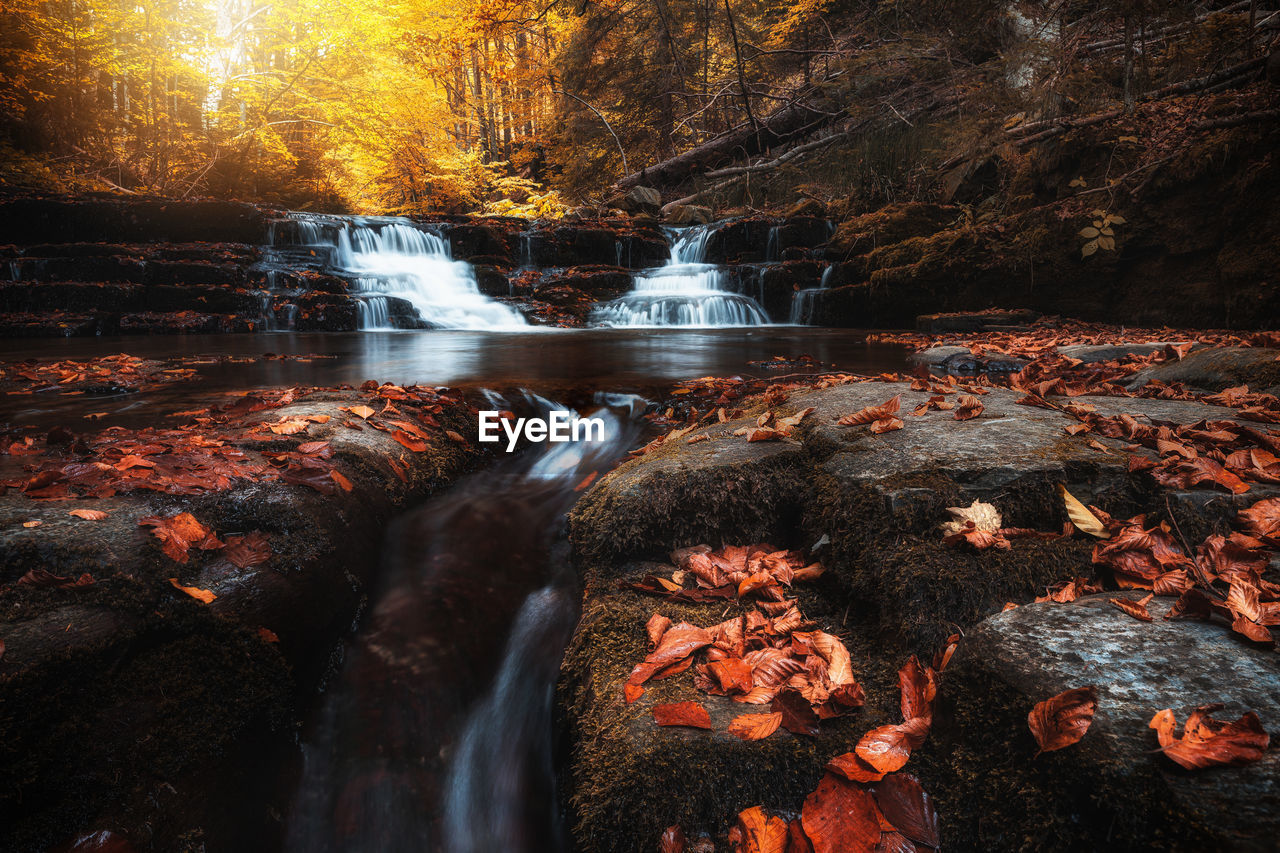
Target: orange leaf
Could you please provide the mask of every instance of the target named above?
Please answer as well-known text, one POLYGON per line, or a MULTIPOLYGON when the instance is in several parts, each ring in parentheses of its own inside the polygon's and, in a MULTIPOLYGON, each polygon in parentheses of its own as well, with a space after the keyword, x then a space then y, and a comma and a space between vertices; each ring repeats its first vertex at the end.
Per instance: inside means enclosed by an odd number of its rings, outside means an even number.
POLYGON ((153 527, 152 534, 161 541, 164 553, 172 559, 180 563, 187 563, 189 548, 195 547, 201 550, 211 550, 222 548, 223 544, 216 536, 189 513, 183 512, 171 517, 160 517, 152 516, 139 519, 138 525, 153 527))
POLYGON ((306 420, 296 419, 290 419, 269 425, 270 431, 278 435, 292 435, 304 431, 308 428, 308 424, 306 420))
POLYGON ((984 405, 977 397, 969 394, 960 394, 957 400, 957 406, 952 419, 959 420, 966 420, 977 418, 984 411, 984 405))
POLYGON ((889 773, 897 770, 906 764, 912 751, 923 743, 929 731, 929 719, 917 717, 901 724, 881 726, 865 734, 855 747, 856 755, 880 773, 889 773))
POLYGON ((783 715, 781 711, 772 713, 754 714, 743 714, 736 717, 728 726, 728 732, 746 741, 753 741, 767 738, 777 730, 781 723, 783 715))
POLYGON ((342 410, 346 411, 363 419, 367 419, 375 413, 374 409, 365 405, 358 405, 351 407, 343 407, 342 410))
POLYGON ((1028 725, 1042 752, 1054 751, 1076 743, 1081 740, 1091 725, 1098 702, 1095 686, 1086 686, 1066 691, 1037 704, 1028 715, 1028 725))
POLYGON ((407 432, 400 430, 395 430, 391 432, 391 437, 396 441, 408 449, 415 452, 424 452, 429 448, 425 442, 415 438, 407 432))
POLYGON ((710 730, 712 726, 708 712, 699 702, 680 702, 655 705, 652 709, 652 714, 657 724, 661 726, 684 726, 710 730))
POLYGON ((1147 604, 1154 598, 1154 592, 1137 601, 1125 598, 1112 598, 1107 600, 1112 604, 1130 616, 1140 621, 1149 622, 1153 619, 1147 608, 1147 604))
POLYGON ((94 521, 98 521, 108 518, 108 513, 99 510, 85 509, 75 509, 69 511, 69 515, 86 520, 94 521))
POLYGON ((329 473, 330 478, 344 491, 349 492, 353 491, 353 484, 349 479, 339 472, 335 470, 330 470, 329 473))
POLYGON ((866 407, 858 411, 840 418, 836 423, 841 426, 850 426, 866 424, 889 418, 900 410, 900 394, 879 405, 866 407))
POLYGON ((904 422, 900 419, 896 417, 886 417, 873 422, 870 427, 870 432, 874 434, 882 434, 886 432, 899 430, 904 428, 904 422))
POLYGON ((257 630, 257 634, 264 642, 271 643, 279 643, 279 637, 271 630, 265 627, 259 627, 257 630))
POLYGON ((735 828, 738 834, 739 853, 786 853, 788 838, 788 822, 785 818, 767 815, 761 807, 756 806, 740 812, 735 828))
POLYGON ((1171 709, 1159 711, 1148 726, 1155 730, 1163 752, 1172 760, 1187 769, 1198 769, 1219 765, 1241 766, 1257 762, 1269 745, 1269 738, 1254 711, 1246 712, 1235 722, 1224 722, 1213 719, 1209 713, 1224 707, 1220 704, 1199 706, 1187 721, 1182 738, 1176 739, 1173 733, 1176 726, 1176 720, 1171 709))
POLYGON ((195 587, 182 586, 175 577, 167 579, 173 587, 195 599, 205 604, 210 604, 217 596, 213 592, 195 587))
POLYGON ((624 685, 624 697, 628 705, 641 697, 645 691, 642 686, 630 684, 624 685))

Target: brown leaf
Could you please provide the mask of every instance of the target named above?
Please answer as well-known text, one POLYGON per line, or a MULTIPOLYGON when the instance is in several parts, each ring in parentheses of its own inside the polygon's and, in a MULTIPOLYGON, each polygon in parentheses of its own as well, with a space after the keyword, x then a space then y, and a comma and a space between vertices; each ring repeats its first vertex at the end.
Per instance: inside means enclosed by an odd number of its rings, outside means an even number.
POLYGON ((245 569, 260 565, 270 559, 272 552, 270 544, 265 534, 260 531, 255 531, 243 536, 228 536, 222 556, 239 568, 245 569))
POLYGON ((393 439, 408 449, 415 452, 425 452, 428 448, 427 443, 416 438, 404 430, 393 430, 390 434, 393 439))
POLYGON ((278 435, 292 435, 304 431, 308 428, 308 421, 300 419, 288 419, 269 425, 270 431, 278 435))
POLYGON ((375 410, 367 405, 358 405, 351 407, 342 407, 342 410, 353 414, 362 419, 367 419, 375 414, 375 410))
POLYGON ((825 766, 826 770, 850 781, 862 783, 876 782, 882 779, 885 775, 859 756, 854 752, 849 752, 830 759, 825 766))
POLYGON ((801 818, 803 829, 813 845, 815 853, 873 853, 881 835, 879 814, 872 795, 835 775, 829 773, 824 775, 817 787, 804 801, 801 818))
POLYGON ((781 726, 794 734, 815 737, 819 734, 819 720, 810 703, 799 691, 793 688, 784 688, 773 699, 771 710, 781 714, 781 726))
POLYGON ((217 596, 213 592, 195 587, 184 586, 180 584, 176 578, 169 578, 169 583, 175 588, 193 598, 205 604, 210 604, 217 596))
POLYGON ((271 643, 279 643, 279 637, 271 630, 265 627, 259 627, 257 630, 257 634, 264 642, 271 643))
POLYGON ((957 406, 952 419, 962 421, 977 418, 984 411, 984 405, 977 397, 969 394, 960 394, 957 400, 957 406))
POLYGON ((940 844, 938 815, 930 797, 914 776, 906 773, 894 773, 887 776, 873 787, 873 792, 876 803, 883 816, 896 830, 915 842, 936 849, 940 844))
POLYGON ((1065 691, 1037 704, 1028 715, 1028 725, 1042 752, 1054 751, 1076 743, 1084 736, 1092 722, 1098 703, 1096 688, 1092 685, 1065 691))
POLYGON ((345 476, 336 470, 329 470, 329 476, 344 492, 351 492, 354 487, 353 483, 345 476))
POLYGON ((1241 766, 1259 761, 1269 744, 1269 736, 1263 729, 1257 716, 1253 711, 1247 712, 1234 722, 1224 722, 1213 719, 1209 714, 1224 707, 1219 704, 1199 706, 1187 721, 1182 738, 1175 738, 1176 719, 1171 709, 1161 710, 1153 718, 1148 727, 1155 729, 1163 752, 1182 767, 1193 770, 1218 765, 1241 766))
POLYGON ((743 714, 736 717, 731 721, 728 727, 728 732, 746 741, 760 740, 768 737, 776 731, 781 723, 783 716, 781 711, 772 713, 754 714, 743 714))
POLYGON ((1154 592, 1138 600, 1134 600, 1126 598, 1109 598, 1109 602, 1130 616, 1140 621, 1149 622, 1153 619, 1147 608, 1148 603, 1154 598, 1154 592))
POLYGON ((1275 545, 1280 546, 1280 498, 1269 498, 1259 501, 1248 508, 1239 512, 1238 516, 1243 523, 1245 531, 1251 535, 1275 545))
POLYGON ((836 423, 841 426, 851 426, 860 425, 891 418, 900 408, 900 394, 879 405, 866 407, 858 411, 840 418, 836 423))
POLYGON ((648 639, 647 649, 651 652, 657 648, 662 636, 672 624, 670 619, 662 615, 655 612, 650 618, 646 624, 646 632, 648 639))
POLYGON ((69 511, 69 515, 86 520, 95 521, 100 521, 108 518, 108 513, 99 510, 85 509, 74 509, 69 511))
POLYGON ((685 702, 661 704, 653 706, 652 713, 655 722, 661 726, 684 726, 709 730, 713 727, 708 713, 700 703, 687 701, 685 702))
POLYGON ((704 629, 682 622, 671 627, 664 633, 658 646, 645 660, 634 668, 628 680, 631 684, 642 684, 660 669, 681 661, 712 641, 710 633, 704 629))
POLYGON ((918 717, 932 718, 933 704, 937 689, 934 672, 931 668, 922 666, 914 653, 899 671, 898 678, 901 710, 904 720, 910 720, 918 717))
POLYGON ((872 434, 882 434, 886 432, 899 430, 904 428, 904 422, 896 416, 878 419, 872 423, 869 429, 872 434))

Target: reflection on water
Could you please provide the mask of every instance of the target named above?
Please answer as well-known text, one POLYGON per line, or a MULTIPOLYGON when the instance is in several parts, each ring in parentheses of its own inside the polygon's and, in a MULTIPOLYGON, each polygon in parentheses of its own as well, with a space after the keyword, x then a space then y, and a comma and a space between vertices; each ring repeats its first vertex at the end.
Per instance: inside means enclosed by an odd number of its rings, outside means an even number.
POLYGON ((590 386, 623 389, 709 375, 767 375, 771 372, 748 362, 806 354, 839 370, 872 373, 903 369, 907 351, 898 345, 866 343, 863 331, 764 326, 756 329, 545 330, 520 332, 451 331, 334 333, 17 340, 0 341, 0 361, 36 358, 43 360, 80 359, 121 352, 155 359, 209 357, 206 363, 192 363, 202 380, 139 395, 64 397, 55 392, 0 398, 0 423, 53 423, 60 417, 79 418, 87 412, 109 412, 117 417, 100 422, 104 425, 133 422, 208 403, 208 395, 238 389, 303 385, 357 384, 370 379, 395 383, 461 386, 491 384, 534 387, 590 386), (261 358, 266 353, 291 356, 331 356, 312 360, 261 358), (240 364, 211 356, 253 360, 240 364))

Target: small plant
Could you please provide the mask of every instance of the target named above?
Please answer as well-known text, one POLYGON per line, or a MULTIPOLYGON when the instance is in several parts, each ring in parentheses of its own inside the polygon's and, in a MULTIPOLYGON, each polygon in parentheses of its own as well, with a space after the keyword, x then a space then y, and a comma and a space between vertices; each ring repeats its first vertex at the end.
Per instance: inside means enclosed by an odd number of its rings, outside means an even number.
POLYGON ((1100 249, 1107 251, 1115 251, 1115 233, 1112 226, 1127 224, 1122 216, 1108 214, 1098 208, 1089 213, 1094 218, 1091 225, 1080 230, 1078 234, 1088 240, 1082 247, 1082 257, 1086 258, 1094 254, 1100 249))

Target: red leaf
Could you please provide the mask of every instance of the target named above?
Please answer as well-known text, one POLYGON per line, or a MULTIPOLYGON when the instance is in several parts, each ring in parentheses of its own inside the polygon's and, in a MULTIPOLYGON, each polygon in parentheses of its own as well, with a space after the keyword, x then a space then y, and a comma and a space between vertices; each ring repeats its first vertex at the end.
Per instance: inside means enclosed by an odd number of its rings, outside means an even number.
POLYGON ((881 835, 879 815, 873 796, 867 791, 856 787, 829 772, 823 776, 816 789, 804 801, 801 820, 804 831, 812 843, 816 853, 873 853, 881 835))
POLYGON ((910 720, 917 717, 932 718, 933 702, 936 695, 936 683, 933 670, 920 664, 914 653, 900 670, 898 674, 901 710, 904 720, 910 720))
POLYGON ((794 734, 816 737, 819 731, 819 720, 810 703, 799 691, 793 688, 785 688, 777 694, 772 703, 770 710, 781 713, 781 726, 794 734))
POLYGON ((138 521, 138 525, 153 527, 152 534, 161 541, 164 553, 172 559, 180 563, 187 563, 189 548, 195 547, 201 550, 211 550, 223 547, 223 543, 219 541, 213 533, 189 513, 183 512, 171 517, 160 517, 152 516, 143 518, 138 521))
POLYGON ((786 853, 788 838, 788 822, 785 818, 767 815, 761 807, 755 806, 740 813, 735 827, 738 833, 740 853, 786 853))
POLYGON ((1066 691, 1037 704, 1028 715, 1028 725, 1039 746, 1041 752, 1054 751, 1076 743, 1084 736, 1092 722, 1098 700, 1095 686, 1087 686, 1066 691))
POLYGON ((228 536, 223 556, 238 568, 245 569, 265 563, 272 556, 272 550, 265 534, 259 531, 255 531, 243 536, 228 536))
POLYGON ((708 712, 699 702, 680 702, 656 705, 652 709, 652 714, 657 724, 661 726, 685 726, 710 730, 712 726, 708 712))
POLYGON ((677 824, 669 827, 664 831, 660 839, 660 853, 685 853, 687 843, 687 839, 681 827, 677 824))
POLYGON ((889 773, 897 770, 906 764, 912 751, 923 743, 928 734, 929 726, 929 719, 917 717, 901 724, 881 726, 865 734, 855 747, 855 754, 878 772, 889 773))

